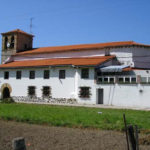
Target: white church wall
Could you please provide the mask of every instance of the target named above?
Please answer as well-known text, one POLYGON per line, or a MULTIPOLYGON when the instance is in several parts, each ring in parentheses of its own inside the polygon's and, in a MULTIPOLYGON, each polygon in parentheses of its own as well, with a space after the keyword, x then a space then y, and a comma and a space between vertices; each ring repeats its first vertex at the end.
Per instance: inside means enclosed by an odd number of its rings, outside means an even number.
MULTIPOLYGON (((96 89, 102 88, 104 92, 104 96, 103 99, 104 105, 124 106, 127 107, 139 107, 143 108, 147 107, 150 108, 150 103, 149 99, 150 95, 150 83, 141 83, 129 84, 126 83, 122 84, 118 83, 116 84, 98 84, 96 85, 96 89)), ((136 77, 140 75, 142 77, 150 78, 150 71, 148 70, 134 70, 134 73, 136 77)), ((148 82, 148 79, 147 81, 148 82)), ((150 82, 150 79, 149 81, 150 82)), ((96 98, 97 100, 97 97, 96 98)))
POLYGON ((107 84, 109 85, 100 85, 96 87, 98 88, 102 88, 104 91, 104 105, 125 106, 123 107, 139 107, 143 108, 145 107, 150 108, 150 103, 149 99, 150 95, 150 85, 142 84, 144 85, 138 84, 115 84, 111 85, 107 84))
MULTIPOLYGON (((37 69, 38 68, 26 69, 18 69, 16 70, 12 69, 6 70, 4 71, 9 71, 9 79, 4 79, 4 72, 2 69, 0 72, 0 84, 1 86, 6 83, 8 83, 11 87, 12 89, 11 96, 28 96, 28 86, 35 86, 36 88, 36 96, 38 97, 42 97, 42 87, 45 86, 50 86, 51 88, 52 97, 55 98, 74 98, 75 84, 74 78, 75 72, 76 71, 72 68, 64 67, 57 68, 59 67, 55 68, 53 68, 49 69, 50 71, 50 78, 48 79, 43 79, 43 73, 44 69, 43 68, 37 69), (64 79, 59 79, 59 70, 66 70, 66 78, 64 79), (29 79, 29 70, 34 70, 35 72, 35 79, 29 79), (16 79, 16 71, 18 70, 22 71, 22 78, 20 79, 16 79)), ((48 68, 45 68, 46 71, 48 68)))
MULTIPOLYGON (((101 88, 104 89, 104 105, 124 106, 129 107, 142 107, 140 108, 146 107, 150 108, 150 103, 149 99, 150 95, 150 84, 115 84, 96 84, 95 80, 94 79, 94 73, 95 71, 93 67, 89 68, 89 78, 87 79, 82 79, 81 76, 81 68, 63 67, 57 67, 53 68, 42 68, 20 69, 12 69, 6 70, 4 71, 9 71, 9 78, 8 80, 4 80, 3 75, 4 70, 0 70, 0 86, 1 86, 6 83, 7 83, 11 86, 12 90, 11 96, 24 96, 24 97, 28 96, 27 92, 28 86, 35 86, 36 88, 36 96, 38 97, 42 97, 42 87, 45 86, 50 86, 52 91, 52 97, 55 98, 61 98, 59 99, 65 98, 67 99, 72 98, 76 98, 78 103, 87 104, 96 104, 97 102, 97 94, 96 96, 97 89, 101 88), (90 87, 90 90, 91 94, 90 98, 80 98, 79 95, 80 87, 90 87), (49 69, 50 71, 50 79, 43 79, 43 71, 49 69), (59 79, 59 70, 66 70, 66 78, 64 79, 59 79), (35 79, 29 79, 29 70, 36 70, 35 79), (22 73, 22 80, 16 79, 16 71, 21 69, 22 73)), ((148 70, 135 70, 135 76, 140 75, 143 77, 150 77, 150 71, 148 70)))
POLYGON ((95 72, 94 68, 89 68, 89 78, 87 79, 82 79, 81 76, 81 69, 78 70, 79 77, 78 82, 78 102, 84 104, 96 104, 95 93, 95 88, 94 73, 95 75, 94 71, 95 72), (80 87, 90 87, 90 91, 91 95, 90 98, 80 98, 79 95, 80 87))

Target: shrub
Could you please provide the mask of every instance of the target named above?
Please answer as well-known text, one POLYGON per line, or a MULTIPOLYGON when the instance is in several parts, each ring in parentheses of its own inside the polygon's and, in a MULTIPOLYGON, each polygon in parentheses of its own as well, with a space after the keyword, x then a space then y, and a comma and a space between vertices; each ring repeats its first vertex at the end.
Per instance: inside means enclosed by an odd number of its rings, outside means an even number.
POLYGON ((14 103, 15 102, 12 97, 8 97, 10 98, 6 98, 1 100, 3 104, 4 103, 14 103))

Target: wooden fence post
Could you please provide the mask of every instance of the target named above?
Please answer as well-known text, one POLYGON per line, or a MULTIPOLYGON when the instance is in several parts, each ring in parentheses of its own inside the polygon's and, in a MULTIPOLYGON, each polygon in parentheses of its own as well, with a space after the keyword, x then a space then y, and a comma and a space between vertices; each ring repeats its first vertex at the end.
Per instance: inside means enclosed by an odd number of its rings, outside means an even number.
POLYGON ((130 142, 132 150, 136 150, 136 142, 134 134, 134 129, 132 125, 130 125, 129 127, 128 125, 128 130, 130 142))
POLYGON ((135 133, 136 145, 136 150, 139 150, 139 145, 138 132, 138 128, 136 124, 135 127, 135 133))
POLYGON ((25 141, 26 140, 22 137, 18 137, 18 138, 13 139, 12 144, 13 150, 26 150, 25 141))
POLYGON ((123 114, 123 118, 125 127, 126 136, 127 146, 127 150, 129 150, 129 145, 128 138, 128 134, 126 122, 125 114, 123 114))

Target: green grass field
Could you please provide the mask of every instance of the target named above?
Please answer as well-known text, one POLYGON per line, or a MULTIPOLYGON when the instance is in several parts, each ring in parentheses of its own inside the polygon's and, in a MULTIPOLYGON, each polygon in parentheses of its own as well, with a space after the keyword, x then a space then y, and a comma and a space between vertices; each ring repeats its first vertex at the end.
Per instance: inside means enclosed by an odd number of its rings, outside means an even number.
POLYGON ((37 124, 45 124, 55 126, 80 127, 78 128, 95 128, 106 129, 117 130, 121 130, 124 128, 123 117, 123 113, 127 114, 126 115, 127 123, 129 124, 138 125, 139 128, 146 130, 150 130, 150 112, 146 111, 127 110, 125 109, 111 109, 93 108, 77 107, 57 106, 47 105, 25 104, 16 104, 18 103, 10 104, 5 104, 1 103, 0 106, 0 119, 7 120, 13 120, 21 122, 25 122, 37 124), (98 112, 102 112, 102 114, 98 114, 98 112))

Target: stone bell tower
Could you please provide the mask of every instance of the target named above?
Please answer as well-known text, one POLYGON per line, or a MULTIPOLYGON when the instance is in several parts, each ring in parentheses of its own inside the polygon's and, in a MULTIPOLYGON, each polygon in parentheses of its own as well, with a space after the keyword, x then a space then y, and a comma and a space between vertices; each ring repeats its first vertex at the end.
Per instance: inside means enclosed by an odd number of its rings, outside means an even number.
POLYGON ((33 37, 35 37, 31 34, 29 34, 19 29, 18 29, 4 33, 0 33, 2 34, 2 48, 1 59, 1 63, 3 63, 12 55, 16 53, 18 53, 24 51, 30 50, 32 49, 33 37))

